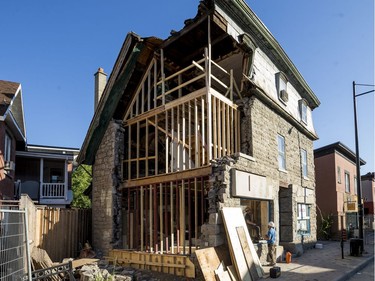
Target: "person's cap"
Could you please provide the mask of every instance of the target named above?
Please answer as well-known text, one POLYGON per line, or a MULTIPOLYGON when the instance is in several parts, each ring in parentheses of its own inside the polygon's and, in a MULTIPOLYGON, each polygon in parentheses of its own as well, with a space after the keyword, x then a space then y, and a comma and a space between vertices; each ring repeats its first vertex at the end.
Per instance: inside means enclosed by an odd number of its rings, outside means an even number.
POLYGON ((247 212, 251 211, 250 207, 247 206, 245 209, 245 212, 247 212))
POLYGON ((270 221, 268 224, 268 226, 273 227, 275 226, 274 223, 275 222, 270 221))

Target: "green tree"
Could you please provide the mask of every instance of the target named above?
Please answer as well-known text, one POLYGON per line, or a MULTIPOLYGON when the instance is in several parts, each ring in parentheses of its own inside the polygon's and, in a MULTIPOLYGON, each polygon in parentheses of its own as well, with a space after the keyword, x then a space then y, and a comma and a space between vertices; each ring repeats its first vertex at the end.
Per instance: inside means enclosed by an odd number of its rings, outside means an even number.
POLYGON ((91 201, 89 197, 83 194, 84 191, 88 188, 91 183, 92 177, 92 170, 91 166, 82 164, 73 172, 72 177, 72 182, 73 200, 71 205, 72 207, 81 208, 90 208, 91 206, 91 201))

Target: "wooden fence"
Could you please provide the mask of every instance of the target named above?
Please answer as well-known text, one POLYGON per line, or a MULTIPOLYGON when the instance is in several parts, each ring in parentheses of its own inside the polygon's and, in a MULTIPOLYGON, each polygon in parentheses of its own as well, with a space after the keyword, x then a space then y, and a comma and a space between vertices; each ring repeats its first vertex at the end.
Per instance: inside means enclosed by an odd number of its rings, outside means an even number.
POLYGON ((37 208, 36 213, 35 237, 36 241, 35 246, 46 250, 53 262, 60 262, 65 258, 75 258, 79 256, 79 253, 86 241, 91 242, 91 209, 65 209, 42 207, 44 208, 37 208))

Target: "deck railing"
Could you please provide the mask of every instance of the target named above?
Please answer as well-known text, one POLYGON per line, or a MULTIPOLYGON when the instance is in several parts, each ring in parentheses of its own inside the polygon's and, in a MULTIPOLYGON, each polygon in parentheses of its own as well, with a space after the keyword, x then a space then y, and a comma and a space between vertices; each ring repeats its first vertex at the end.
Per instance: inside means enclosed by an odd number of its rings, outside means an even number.
POLYGON ((40 198, 67 198, 67 187, 66 183, 42 183, 41 186, 40 198))

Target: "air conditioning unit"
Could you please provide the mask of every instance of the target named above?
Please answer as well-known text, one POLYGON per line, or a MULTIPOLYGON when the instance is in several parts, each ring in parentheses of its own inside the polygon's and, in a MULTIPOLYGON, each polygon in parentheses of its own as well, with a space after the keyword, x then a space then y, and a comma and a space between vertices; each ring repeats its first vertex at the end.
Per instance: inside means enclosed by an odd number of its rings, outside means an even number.
POLYGON ((14 171, 15 169, 15 163, 12 161, 5 161, 4 169, 8 171, 14 171))
POLYGON ((283 102, 287 102, 288 100, 288 94, 286 90, 281 90, 280 93, 280 98, 283 102))

